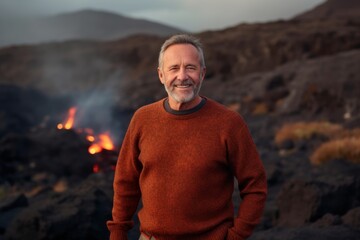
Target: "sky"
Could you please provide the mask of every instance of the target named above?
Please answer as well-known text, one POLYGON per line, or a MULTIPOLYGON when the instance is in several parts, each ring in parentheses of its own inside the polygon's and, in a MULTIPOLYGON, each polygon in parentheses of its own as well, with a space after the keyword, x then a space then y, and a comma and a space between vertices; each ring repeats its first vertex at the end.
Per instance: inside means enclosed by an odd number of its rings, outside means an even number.
POLYGON ((176 1, 162 0, 0 0, 0 17, 16 17, 45 16, 87 9, 100 10, 108 11, 126 16, 150 20, 193 32, 209 30, 217 30, 236 25, 245 22, 249 23, 270 21, 282 19, 288 19, 298 14, 308 10, 319 4, 326 0, 180 0, 176 1))

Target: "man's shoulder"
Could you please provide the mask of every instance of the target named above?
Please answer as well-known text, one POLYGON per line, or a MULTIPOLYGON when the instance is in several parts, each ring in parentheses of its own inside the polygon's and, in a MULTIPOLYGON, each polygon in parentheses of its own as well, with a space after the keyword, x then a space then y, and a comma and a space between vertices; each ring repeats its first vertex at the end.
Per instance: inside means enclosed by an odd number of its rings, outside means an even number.
POLYGON ((155 114, 159 113, 157 112, 162 109, 163 101, 163 99, 162 99, 155 102, 142 106, 135 111, 134 116, 135 117, 149 116, 150 115, 155 114))
POLYGON ((208 98, 207 97, 207 101, 212 112, 213 111, 217 116, 221 116, 229 120, 232 119, 236 121, 243 121, 243 119, 240 113, 230 109, 224 105, 212 99, 208 98))
POLYGON ((244 119, 242 115, 238 112, 231 109, 230 109, 224 105, 214 100, 208 99, 210 114, 211 121, 216 124, 219 125, 222 132, 231 133, 235 132, 244 127, 247 127, 247 124, 244 119))

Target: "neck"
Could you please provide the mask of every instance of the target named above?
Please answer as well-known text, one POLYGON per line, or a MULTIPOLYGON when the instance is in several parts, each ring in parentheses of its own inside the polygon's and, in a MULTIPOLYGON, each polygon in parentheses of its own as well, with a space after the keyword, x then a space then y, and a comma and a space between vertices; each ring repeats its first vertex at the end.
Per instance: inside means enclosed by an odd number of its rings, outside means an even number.
POLYGON ((176 101, 170 97, 168 98, 169 100, 169 104, 170 108, 177 111, 188 110, 193 108, 197 106, 201 101, 201 97, 199 95, 192 100, 190 102, 180 103, 176 101))

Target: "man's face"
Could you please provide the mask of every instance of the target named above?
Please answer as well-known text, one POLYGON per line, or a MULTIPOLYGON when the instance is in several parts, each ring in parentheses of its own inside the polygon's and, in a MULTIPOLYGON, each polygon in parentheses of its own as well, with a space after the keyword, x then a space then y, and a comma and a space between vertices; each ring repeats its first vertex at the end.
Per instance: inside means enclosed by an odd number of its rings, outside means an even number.
POLYGON ((171 99, 179 103, 186 103, 190 102, 197 97, 206 71, 205 67, 201 67, 199 55, 197 50, 192 44, 176 44, 167 48, 163 56, 163 64, 158 68, 158 73, 161 83, 164 84, 165 89, 171 99))

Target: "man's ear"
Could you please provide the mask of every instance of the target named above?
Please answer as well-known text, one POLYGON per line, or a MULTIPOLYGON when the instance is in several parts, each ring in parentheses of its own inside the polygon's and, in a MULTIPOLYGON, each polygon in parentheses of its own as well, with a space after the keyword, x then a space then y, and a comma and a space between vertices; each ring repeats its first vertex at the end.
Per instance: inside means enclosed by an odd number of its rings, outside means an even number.
POLYGON ((164 84, 164 78, 162 70, 161 71, 160 67, 157 68, 158 74, 158 76, 161 83, 164 84))
POLYGON ((206 67, 203 67, 202 70, 201 75, 202 73, 201 79, 202 77, 202 81, 205 77, 206 71, 206 67))

